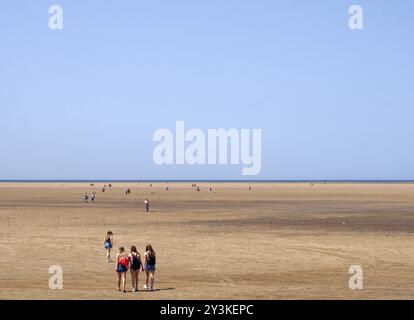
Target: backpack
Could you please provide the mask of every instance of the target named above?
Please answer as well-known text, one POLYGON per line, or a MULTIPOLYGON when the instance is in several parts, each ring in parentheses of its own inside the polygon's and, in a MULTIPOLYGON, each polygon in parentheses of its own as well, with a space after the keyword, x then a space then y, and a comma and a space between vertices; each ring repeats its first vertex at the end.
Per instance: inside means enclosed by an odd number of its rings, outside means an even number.
POLYGON ((119 260, 119 264, 124 267, 127 268, 129 266, 129 262, 128 258, 125 257, 121 257, 119 260))
POLYGON ((149 265, 155 265, 156 263, 156 258, 154 253, 149 254, 147 255, 146 264, 149 265))
POLYGON ((139 269, 141 265, 137 254, 136 255, 132 254, 131 253, 132 257, 132 260, 131 267, 134 271, 135 270, 139 269))

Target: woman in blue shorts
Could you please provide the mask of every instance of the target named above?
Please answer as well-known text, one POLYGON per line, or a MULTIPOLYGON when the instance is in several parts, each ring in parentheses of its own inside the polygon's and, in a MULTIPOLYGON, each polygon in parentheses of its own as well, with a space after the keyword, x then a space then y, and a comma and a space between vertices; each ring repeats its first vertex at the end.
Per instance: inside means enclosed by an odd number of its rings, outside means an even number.
POLYGON ((153 291, 154 279, 154 274, 156 269, 155 264, 156 266, 156 254, 151 245, 147 244, 145 252, 146 251, 144 255, 144 262, 146 274, 146 282, 143 288, 153 291))
POLYGON ((124 248, 120 247, 118 253, 116 257, 116 267, 115 271, 117 272, 118 278, 118 291, 121 291, 121 281, 122 283, 123 291, 125 294, 126 290, 126 276, 129 266, 130 261, 126 252, 124 248))
POLYGON ((104 239, 104 246, 106 250, 106 261, 108 262, 112 262, 110 255, 111 250, 113 245, 113 235, 112 231, 108 231, 104 239))

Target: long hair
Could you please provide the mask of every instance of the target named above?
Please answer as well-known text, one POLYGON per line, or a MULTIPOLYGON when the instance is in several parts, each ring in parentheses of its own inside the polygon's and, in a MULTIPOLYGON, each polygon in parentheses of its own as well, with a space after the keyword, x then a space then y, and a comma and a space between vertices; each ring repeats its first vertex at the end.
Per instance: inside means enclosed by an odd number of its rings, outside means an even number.
POLYGON ((119 250, 119 252, 117 254, 117 261, 118 263, 120 258, 121 259, 122 257, 126 258, 127 256, 126 252, 125 251, 124 247, 120 247, 119 250))
POLYGON ((121 256, 126 256, 125 250, 124 247, 120 247, 119 250, 118 255, 121 256))
POLYGON ((135 245, 131 246, 131 253, 138 253, 138 252, 135 245))
POLYGON ((155 256, 155 252, 152 247, 151 244, 147 244, 146 248, 146 252, 149 252, 149 255, 153 256, 154 254, 155 256))
POLYGON ((112 231, 108 231, 106 235, 105 240, 109 240, 112 235, 113 235, 112 231))

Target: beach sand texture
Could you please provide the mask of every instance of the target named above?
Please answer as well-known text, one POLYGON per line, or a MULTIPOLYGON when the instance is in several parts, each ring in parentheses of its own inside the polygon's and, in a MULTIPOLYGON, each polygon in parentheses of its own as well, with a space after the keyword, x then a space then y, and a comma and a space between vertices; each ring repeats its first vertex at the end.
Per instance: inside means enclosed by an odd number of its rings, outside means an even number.
MULTIPOLYGON (((306 183, 252 183, 250 192, 247 183, 199 183, 202 192, 196 192, 190 182, 170 184, 170 191, 165 190, 166 183, 156 183, 150 188, 148 183, 115 183, 104 193, 100 192, 104 183, 61 183, 0 183, 0 299, 345 299, 414 299, 414 184, 396 184, 306 183), (146 244, 151 243, 157 253, 156 292, 121 293, 117 291, 115 264, 105 262, 103 239, 108 229, 114 232, 114 256, 118 247, 123 246, 128 249, 134 244, 142 254, 146 244), (364 290, 351 290, 348 286, 349 275, 348 270, 351 265, 362 265, 364 279, 364 290), (48 271, 51 265, 60 265, 63 269, 63 290, 50 290, 48 284, 51 275, 48 271), (96 202, 87 204, 82 201, 84 192, 96 192, 96 202), (153 205, 150 214, 145 214, 143 200, 148 197, 153 205), (125 196, 124 187, 131 187, 132 194, 125 196), (210 185, 214 192, 206 192, 210 185)), ((127 290, 131 290, 130 277, 128 273, 127 290)), ((145 278, 140 273, 140 291, 145 278)))

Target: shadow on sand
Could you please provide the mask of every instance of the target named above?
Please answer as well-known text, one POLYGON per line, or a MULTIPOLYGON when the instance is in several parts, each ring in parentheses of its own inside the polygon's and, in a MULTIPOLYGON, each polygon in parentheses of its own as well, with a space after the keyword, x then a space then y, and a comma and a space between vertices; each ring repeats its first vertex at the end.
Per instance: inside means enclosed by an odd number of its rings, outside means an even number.
POLYGON ((157 288, 152 291, 148 290, 142 290, 142 291, 150 293, 152 292, 165 291, 176 290, 176 288, 157 288))

